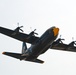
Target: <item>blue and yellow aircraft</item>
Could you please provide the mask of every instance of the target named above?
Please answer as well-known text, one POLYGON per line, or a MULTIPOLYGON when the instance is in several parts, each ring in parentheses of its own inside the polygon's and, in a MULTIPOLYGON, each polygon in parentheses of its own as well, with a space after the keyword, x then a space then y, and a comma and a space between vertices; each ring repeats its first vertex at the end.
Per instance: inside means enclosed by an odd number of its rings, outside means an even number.
MULTIPOLYGON (((11 30, 3 27, 0 27, 0 33, 1 33, 8 36, 23 42, 22 51, 22 53, 17 53, 7 52, 3 52, 2 54, 10 56, 18 59, 23 60, 34 62, 39 63, 43 63, 45 62, 39 59, 38 60, 38 56, 44 53, 50 48, 52 49, 63 50, 69 51, 70 48, 69 49, 67 45, 66 47, 66 45, 61 43, 57 40, 56 39, 58 35, 59 31, 59 28, 55 27, 55 26, 50 28, 45 31, 41 37, 34 36, 36 35, 34 34, 38 35, 38 33, 35 33, 35 31, 36 29, 30 33, 28 34, 23 33, 23 30, 21 28, 24 26, 19 26, 21 27, 17 27, 15 30, 11 30), (31 45, 28 49, 26 43, 30 43, 31 45), (21 29, 22 32, 20 32, 21 29)), ((76 51, 76 47, 74 50, 71 49, 70 51, 76 51)))

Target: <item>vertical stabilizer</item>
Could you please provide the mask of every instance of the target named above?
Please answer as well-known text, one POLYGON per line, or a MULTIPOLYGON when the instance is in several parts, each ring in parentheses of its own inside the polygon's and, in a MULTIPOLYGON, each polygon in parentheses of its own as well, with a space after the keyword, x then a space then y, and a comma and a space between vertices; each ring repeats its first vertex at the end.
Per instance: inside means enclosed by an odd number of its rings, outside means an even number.
POLYGON ((23 42, 22 47, 22 54, 25 54, 27 49, 27 47, 26 42, 23 42))

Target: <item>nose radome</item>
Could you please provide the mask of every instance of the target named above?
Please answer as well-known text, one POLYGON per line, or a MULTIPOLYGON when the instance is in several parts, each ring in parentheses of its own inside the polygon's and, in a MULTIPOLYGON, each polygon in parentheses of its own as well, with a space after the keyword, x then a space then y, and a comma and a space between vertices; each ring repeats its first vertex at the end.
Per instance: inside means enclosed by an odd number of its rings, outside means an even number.
POLYGON ((53 28, 54 36, 57 36, 59 31, 59 28, 53 28))

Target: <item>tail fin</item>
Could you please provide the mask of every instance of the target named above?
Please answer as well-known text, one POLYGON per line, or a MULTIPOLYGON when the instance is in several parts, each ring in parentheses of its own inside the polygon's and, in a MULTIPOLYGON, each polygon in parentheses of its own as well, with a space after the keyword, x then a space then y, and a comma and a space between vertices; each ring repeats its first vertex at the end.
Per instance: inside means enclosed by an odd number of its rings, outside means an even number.
POLYGON ((27 48, 26 42, 23 42, 22 49, 22 54, 24 54, 26 52, 27 48))

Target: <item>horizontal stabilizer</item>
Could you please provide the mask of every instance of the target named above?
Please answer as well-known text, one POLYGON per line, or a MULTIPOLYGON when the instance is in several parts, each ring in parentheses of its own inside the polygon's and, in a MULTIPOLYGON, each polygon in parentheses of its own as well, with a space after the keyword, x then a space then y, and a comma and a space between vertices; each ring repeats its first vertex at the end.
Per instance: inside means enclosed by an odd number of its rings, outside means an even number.
POLYGON ((38 63, 39 63, 43 64, 45 62, 39 59, 35 59, 33 60, 25 60, 28 61, 38 63))
POLYGON ((15 53, 7 52, 3 52, 2 54, 12 57, 16 58, 21 60, 22 58, 23 60, 24 56, 20 56, 23 54, 15 53))
MULTIPOLYGON (((26 56, 22 56, 22 54, 16 53, 7 52, 3 52, 2 54, 12 57, 22 60, 22 59, 26 58, 26 56)), ((28 61, 38 63, 44 63, 44 61, 37 59, 33 60, 29 59, 31 60, 25 60, 28 61)))
POLYGON ((45 62, 39 59, 35 59, 34 62, 39 63, 43 63, 45 62))

